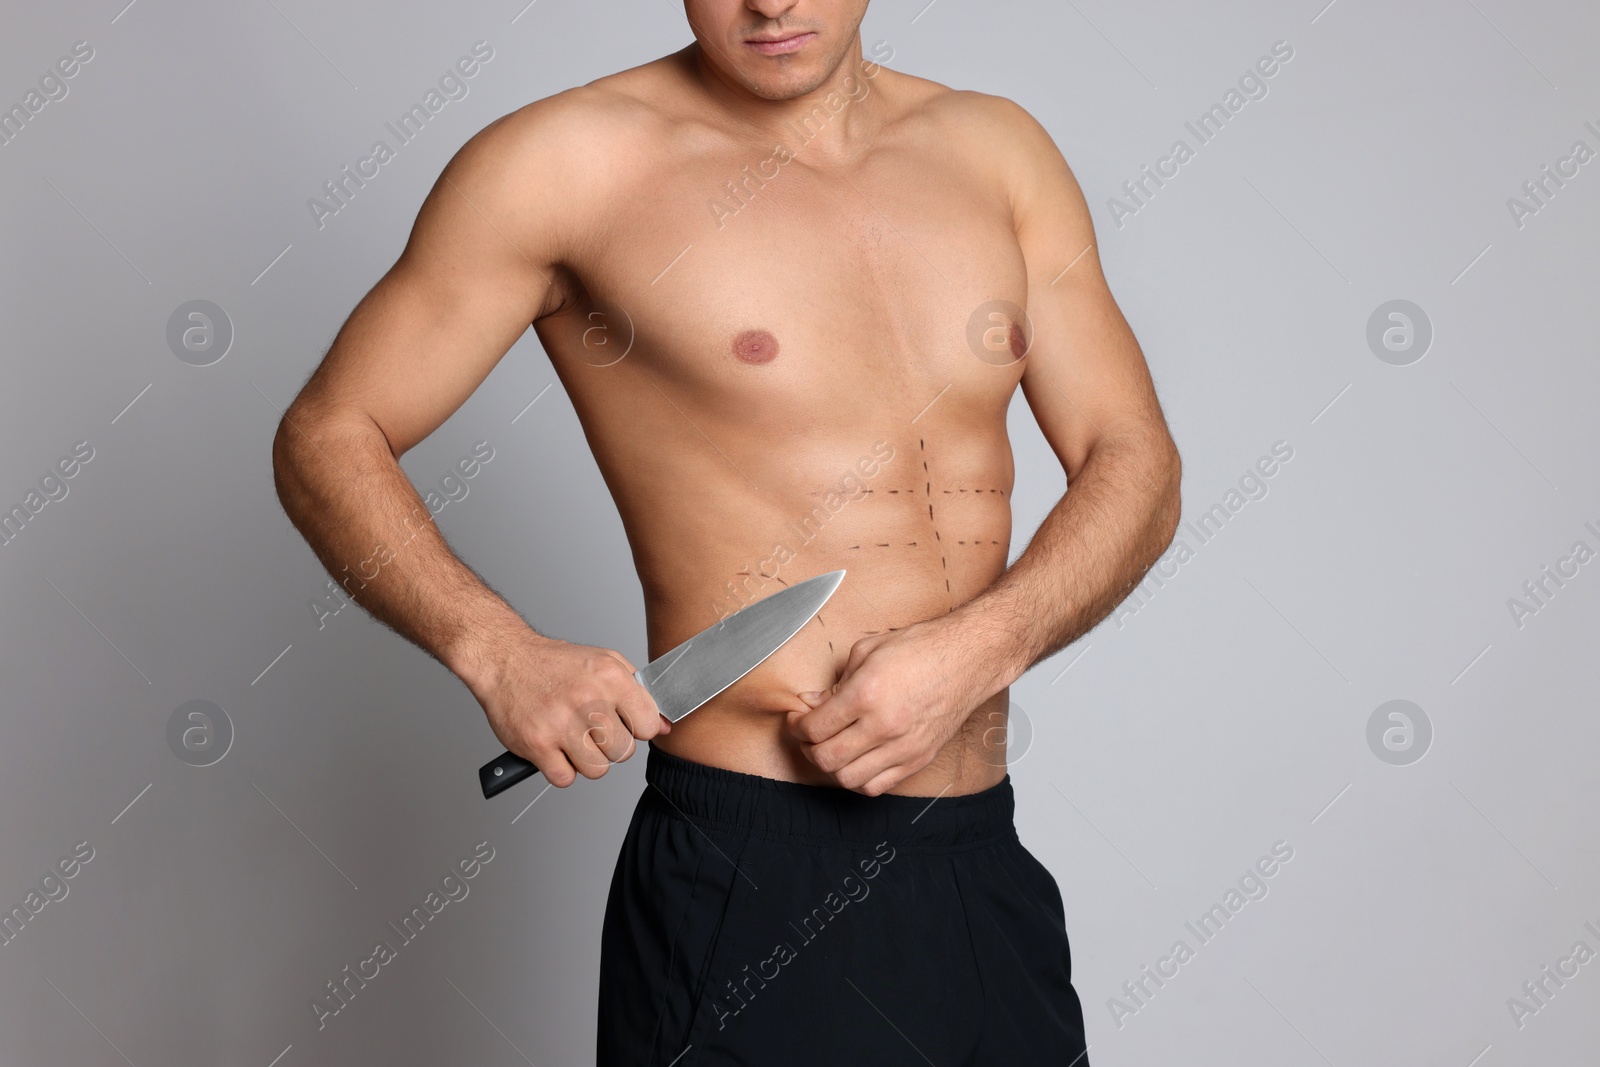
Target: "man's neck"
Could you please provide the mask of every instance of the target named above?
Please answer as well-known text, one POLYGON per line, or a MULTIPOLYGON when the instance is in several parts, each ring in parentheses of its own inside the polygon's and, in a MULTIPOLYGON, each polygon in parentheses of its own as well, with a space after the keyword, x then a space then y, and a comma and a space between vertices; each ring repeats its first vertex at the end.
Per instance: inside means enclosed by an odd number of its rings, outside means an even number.
POLYGON ((802 146, 821 157, 851 158, 859 154, 859 147, 882 126, 883 116, 878 85, 867 74, 876 75, 884 69, 875 64, 864 64, 859 33, 852 41, 843 61, 817 86, 794 98, 773 100, 758 94, 733 66, 731 57, 721 56, 716 63, 707 56, 700 36, 679 54, 689 72, 693 86, 708 109, 755 136, 778 140, 797 153, 802 146))

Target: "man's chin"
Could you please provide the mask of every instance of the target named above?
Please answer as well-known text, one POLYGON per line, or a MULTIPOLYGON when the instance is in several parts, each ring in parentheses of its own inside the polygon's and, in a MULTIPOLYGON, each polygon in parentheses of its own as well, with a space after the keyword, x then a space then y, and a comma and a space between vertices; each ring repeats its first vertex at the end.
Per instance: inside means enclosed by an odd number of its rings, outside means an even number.
POLYGON ((792 74, 784 77, 770 77, 765 78, 751 77, 745 83, 760 98, 774 102, 788 101, 803 97, 815 91, 825 83, 827 76, 825 72, 814 72, 808 71, 801 75, 792 74))

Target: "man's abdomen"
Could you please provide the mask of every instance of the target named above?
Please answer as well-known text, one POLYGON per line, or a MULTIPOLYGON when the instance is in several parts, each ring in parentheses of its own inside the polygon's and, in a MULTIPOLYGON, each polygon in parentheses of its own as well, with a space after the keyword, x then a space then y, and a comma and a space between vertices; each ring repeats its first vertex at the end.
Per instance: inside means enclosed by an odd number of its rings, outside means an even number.
MULTIPOLYGON (((832 780, 808 762, 786 726, 785 712, 807 710, 798 693, 829 690, 839 679, 855 641, 943 615, 985 589, 1005 569, 1010 543, 1010 459, 1004 440, 977 442, 960 433, 939 435, 936 423, 925 432, 881 437, 849 458, 843 449, 825 477, 813 472, 776 504, 732 478, 717 488, 719 523, 694 522, 692 530, 716 532, 699 543, 653 538, 677 551, 666 582, 643 560, 652 657, 723 617, 801 580, 835 569, 847 570, 845 581, 810 624, 756 669, 678 724, 657 744, 666 751, 694 762, 791 781, 830 784, 832 780)), ((908 779, 893 791, 930 794, 975 791, 995 784, 1004 772, 1003 741, 1006 698, 1003 692, 973 711, 971 719, 927 770, 908 779)))

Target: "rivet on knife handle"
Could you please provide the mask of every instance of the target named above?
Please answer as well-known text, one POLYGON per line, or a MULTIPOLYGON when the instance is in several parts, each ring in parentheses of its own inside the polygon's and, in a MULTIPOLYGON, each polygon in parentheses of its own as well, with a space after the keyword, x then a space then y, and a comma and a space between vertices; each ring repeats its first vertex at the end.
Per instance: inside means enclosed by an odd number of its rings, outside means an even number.
POLYGON ((483 794, 486 799, 491 797, 538 772, 538 768, 530 762, 506 750, 501 756, 480 767, 479 776, 483 794))

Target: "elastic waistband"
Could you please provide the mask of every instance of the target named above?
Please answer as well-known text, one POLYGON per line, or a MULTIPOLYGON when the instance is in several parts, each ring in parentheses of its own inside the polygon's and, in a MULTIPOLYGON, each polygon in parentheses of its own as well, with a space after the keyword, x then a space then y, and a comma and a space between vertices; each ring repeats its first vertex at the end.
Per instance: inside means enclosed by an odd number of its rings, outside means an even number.
POLYGON ((936 798, 887 794, 872 798, 843 788, 793 783, 702 765, 669 754, 650 745, 646 766, 647 787, 642 801, 700 826, 829 846, 871 847, 885 841, 900 849, 960 849, 1015 836, 1013 791, 1009 774, 996 785, 977 793, 936 798))

